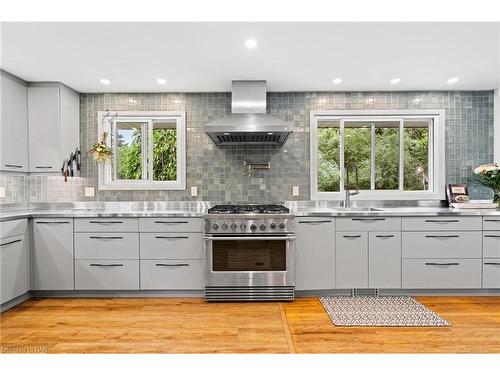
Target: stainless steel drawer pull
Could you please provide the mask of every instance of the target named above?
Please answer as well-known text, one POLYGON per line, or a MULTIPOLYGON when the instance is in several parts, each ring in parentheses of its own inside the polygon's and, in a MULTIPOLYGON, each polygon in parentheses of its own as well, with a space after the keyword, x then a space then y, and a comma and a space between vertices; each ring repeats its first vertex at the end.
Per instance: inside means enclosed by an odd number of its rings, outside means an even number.
POLYGON ((39 169, 51 169, 54 167, 50 166, 37 166, 34 168, 39 169))
POLYGON ((155 236, 156 239, 187 239, 190 237, 186 236, 155 236))
POLYGON ((20 239, 16 239, 18 240, 15 240, 1 244, 0 245, 0 246, 4 246, 12 244, 23 241, 20 239))
POLYGON ((485 222, 500 222, 500 219, 484 219, 485 222))
POLYGON ((122 221, 89 221, 89 223, 94 224, 120 224, 124 222, 122 221))
POLYGON ((320 220, 316 221, 298 221, 298 223, 315 224, 326 223, 330 223, 333 221, 329 220, 320 220))
POLYGON ((383 218, 353 218, 350 220, 355 221, 384 221, 387 219, 383 218))
POLYGON ((440 266, 447 266, 458 265, 460 264, 455 262, 447 263, 441 263, 427 262, 429 263, 425 263, 425 265, 440 266))
POLYGON ((16 168, 22 168, 22 165, 12 164, 5 164, 5 167, 16 168))
POLYGON ((125 265, 122 264, 96 264, 94 263, 89 265, 92 267, 120 267, 125 265))
POLYGON ((121 236, 89 236, 90 239, 122 239, 125 237, 121 236))
POLYGON ((188 221, 156 221, 153 223, 162 224, 188 224, 188 221))
POLYGON ((159 267, 188 267, 189 265, 190 264, 184 263, 173 264, 157 263, 156 266, 159 267))
POLYGON ((360 235, 343 235, 343 238, 359 238, 362 236, 360 235))
POLYGON ((394 235, 376 235, 377 238, 394 238, 394 235))
POLYGON ((459 238, 459 235, 426 235, 425 238, 459 238))
POLYGON ((500 262, 485 262, 484 265, 496 265, 500 266, 500 262))
POLYGON ((433 219, 428 219, 424 221, 430 223, 455 223, 460 221, 456 219, 445 220, 433 219))
POLYGON ((500 235, 484 235, 484 237, 489 238, 500 238, 500 235))
POLYGON ((70 222, 68 221, 36 221, 36 224, 70 224, 70 222))

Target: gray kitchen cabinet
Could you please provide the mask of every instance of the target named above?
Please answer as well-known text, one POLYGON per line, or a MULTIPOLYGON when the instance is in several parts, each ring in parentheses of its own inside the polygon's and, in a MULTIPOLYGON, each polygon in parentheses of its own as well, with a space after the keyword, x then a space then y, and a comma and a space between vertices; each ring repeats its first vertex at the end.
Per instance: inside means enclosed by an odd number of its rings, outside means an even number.
POLYGON ((481 231, 427 231, 423 232, 403 232, 403 238, 402 242, 403 250, 403 258, 481 258, 482 239, 482 235, 481 231))
POLYGON ((482 256, 485 258, 500 258, 500 231, 483 231, 483 252, 482 256))
POLYGON ((369 247, 368 257, 369 261, 368 272, 368 288, 391 288, 396 289, 401 288, 401 232, 369 232, 369 247))
POLYGON ((96 259, 94 260, 75 260, 75 290, 139 290, 139 260, 108 260, 96 259))
POLYGON ((34 290, 74 290, 74 279, 73 260, 74 256, 73 247, 73 219, 67 218, 53 218, 49 219, 35 219, 33 226, 33 257, 34 279, 34 290))
POLYGON ((180 260, 166 259, 164 260, 140 260, 141 290, 148 290, 162 289, 166 290, 200 290, 204 288, 205 282, 204 260, 180 260))
POLYGON ((336 255, 335 257, 336 289, 368 288, 368 232, 337 232, 336 237, 336 255))
POLYGON ((500 258, 493 258, 491 259, 483 259, 483 270, 482 268, 483 273, 482 286, 484 288, 500 288, 500 258))
POLYGON ((61 84, 38 84, 28 87, 28 117, 29 159, 29 171, 38 173, 43 172, 59 172, 63 161, 79 146, 79 94, 65 86, 61 84))
POLYGON ((173 233, 168 232, 164 233, 140 233, 140 259, 204 259, 203 238, 202 233, 173 233))
POLYGON ((155 218, 139 218, 139 228, 140 232, 175 232, 179 233, 184 232, 203 232, 203 219, 199 218, 173 217, 159 217, 155 218))
POLYGON ((29 286, 28 243, 26 231, 26 220, 23 219, 12 222, 4 233, 3 229, 8 226, 2 225, 2 237, 0 244, 1 288, 0 303, 2 304, 11 300, 25 293, 30 289, 29 286), (22 229, 24 227, 23 231, 12 231, 8 229, 22 229))
POLYGON ((0 170, 5 171, 9 171, 28 172, 28 90, 26 84, 19 80, 2 71, 1 72, 1 114, 0 131, 1 135, 0 146, 0 170))
POLYGON ((96 232, 94 233, 75 233, 74 237, 75 247, 75 259, 139 259, 139 237, 138 233, 108 233, 96 232))
POLYGON ((76 218, 74 225, 75 232, 138 232, 139 228, 139 223, 138 218, 104 218, 96 217, 94 218, 76 218))
POLYGON ((478 216, 429 216, 425 217, 402 217, 402 230, 406 231, 478 231, 482 230, 482 218, 478 216))
POLYGON ((319 218, 306 217, 302 218, 296 218, 296 240, 295 263, 295 284, 296 290, 312 290, 331 289, 335 288, 335 222, 333 218, 319 218))

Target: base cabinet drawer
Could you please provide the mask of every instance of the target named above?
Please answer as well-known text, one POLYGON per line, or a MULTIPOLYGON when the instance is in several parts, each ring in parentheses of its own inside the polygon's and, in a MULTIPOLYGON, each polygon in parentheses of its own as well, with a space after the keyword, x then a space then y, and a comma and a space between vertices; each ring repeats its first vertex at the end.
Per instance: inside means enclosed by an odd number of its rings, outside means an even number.
POLYGON ((1 238, 4 238, 26 234, 27 228, 27 219, 18 219, 20 220, 15 220, 0 222, 0 234, 1 238))
POLYGON ((169 217, 171 218, 139 218, 139 224, 140 232, 203 232, 203 220, 200 218, 169 217))
POLYGON ((463 231, 474 230, 478 231, 482 230, 482 218, 478 216, 433 216, 429 217, 402 217, 402 230, 417 231, 463 231))
POLYGON ((80 290, 139 290, 139 260, 98 260, 75 260, 75 289, 80 290))
POLYGON ((481 267, 482 269, 481 259, 435 259, 403 259, 402 266, 402 288, 411 289, 440 289, 481 288, 481 267))
POLYGON ((203 237, 201 233, 140 233, 140 259, 204 259, 203 241, 203 237))
POLYGON ((484 231, 483 234, 483 258, 500 258, 500 231, 494 232, 496 231, 484 231))
POLYGON ((488 217, 483 217, 483 230, 487 231, 491 231, 500 230, 500 217, 490 216, 488 217))
POLYGON ((483 259, 483 279, 482 288, 500 288, 500 259, 483 259))
POLYGON ((139 259, 139 237, 138 233, 101 233, 75 233, 75 259, 139 259))
POLYGON ((77 218, 74 223, 75 227, 75 232, 138 232, 138 218, 77 218))
POLYGON ((372 217, 364 216, 362 217, 341 217, 336 219, 336 230, 339 231, 394 231, 401 230, 401 217, 384 217, 374 216, 372 217))
POLYGON ((141 270, 141 290, 155 289, 186 290, 200 290, 204 288, 204 260, 171 260, 141 260, 140 268, 141 270))
POLYGON ((4 303, 25 293, 29 290, 28 255, 28 250, 27 241, 25 241, 25 236, 15 236, 0 240, 0 249, 1 283, 0 281, 1 288, 0 303, 4 303))
POLYGON ((443 232, 438 231, 434 232, 403 232, 402 237, 402 258, 481 258, 482 238, 482 232, 478 231, 460 232, 443 232))

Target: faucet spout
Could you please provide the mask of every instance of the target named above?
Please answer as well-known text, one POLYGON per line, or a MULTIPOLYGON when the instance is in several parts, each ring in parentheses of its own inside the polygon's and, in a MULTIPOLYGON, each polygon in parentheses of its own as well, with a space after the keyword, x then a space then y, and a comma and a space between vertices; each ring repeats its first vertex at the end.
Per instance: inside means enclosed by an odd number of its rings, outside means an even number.
POLYGON ((354 162, 349 160, 345 164, 345 172, 346 178, 344 184, 345 198, 344 203, 344 207, 346 208, 350 208, 351 206, 351 201, 350 196, 359 194, 359 172, 357 164, 354 162), (354 169, 355 173, 355 191, 353 192, 352 193, 349 189, 349 171, 351 168, 354 169))

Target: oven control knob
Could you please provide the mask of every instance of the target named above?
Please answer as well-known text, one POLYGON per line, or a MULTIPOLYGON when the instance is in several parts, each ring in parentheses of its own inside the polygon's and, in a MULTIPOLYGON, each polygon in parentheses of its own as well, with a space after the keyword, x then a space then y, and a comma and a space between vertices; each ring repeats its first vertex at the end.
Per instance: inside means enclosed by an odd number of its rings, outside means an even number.
POLYGON ((245 223, 241 223, 240 226, 241 230, 245 230, 247 226, 245 223))
POLYGON ((261 224, 260 226, 260 230, 264 231, 266 229, 266 225, 265 224, 261 224))
POLYGON ((219 227, 220 226, 216 223, 213 223, 211 227, 212 227, 213 230, 217 230, 219 227))
POLYGON ((222 227, 223 230, 227 230, 228 226, 226 223, 223 223, 221 227, 222 227))
POLYGON ((279 226, 280 229, 284 229, 286 225, 284 224, 286 223, 280 223, 279 226))
POLYGON ((257 225, 255 224, 251 224, 250 229, 253 231, 257 230, 257 225))
POLYGON ((270 228, 273 230, 276 229, 276 225, 277 226, 274 222, 270 224, 270 228))
POLYGON ((238 229, 237 228, 237 224, 236 223, 232 223, 231 226, 230 226, 232 230, 238 229))

